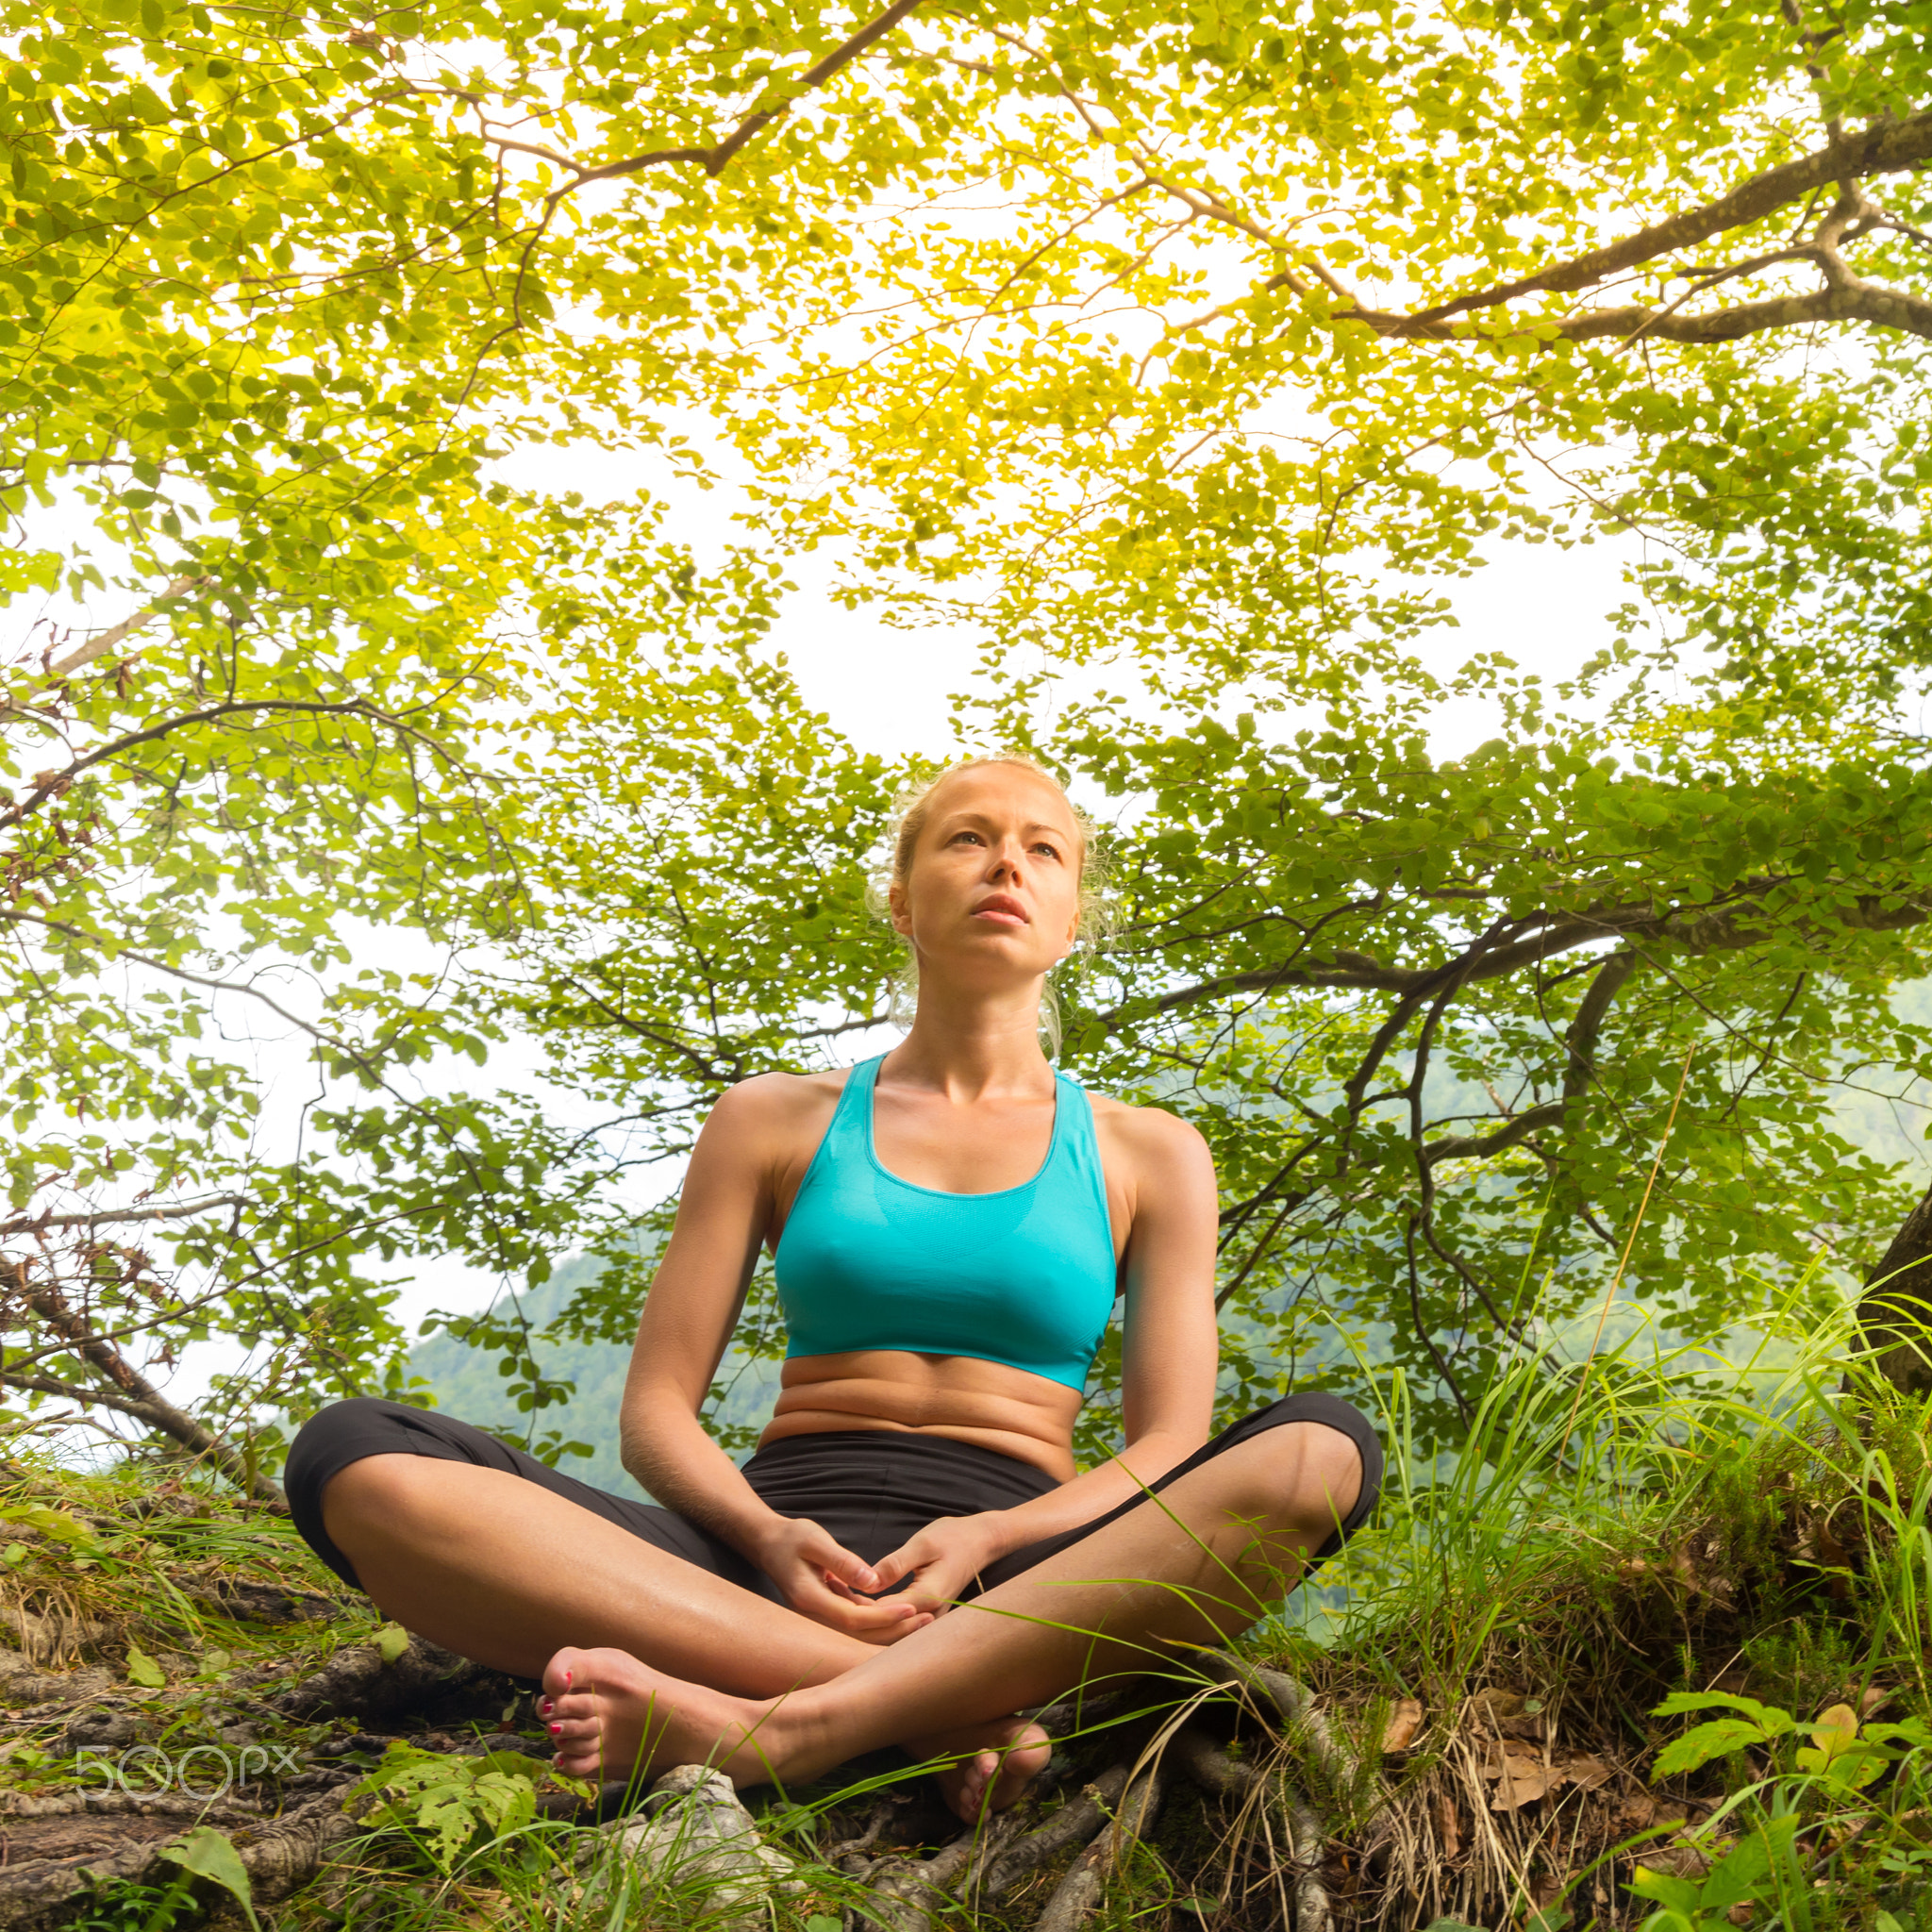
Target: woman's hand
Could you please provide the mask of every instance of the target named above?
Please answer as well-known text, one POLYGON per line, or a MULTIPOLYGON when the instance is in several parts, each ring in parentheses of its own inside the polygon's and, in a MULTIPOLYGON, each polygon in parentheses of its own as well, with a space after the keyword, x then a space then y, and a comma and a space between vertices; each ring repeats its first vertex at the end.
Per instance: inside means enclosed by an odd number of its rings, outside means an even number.
POLYGON ((810 1520, 775 1517, 752 1552, 760 1568, 774 1579, 792 1609, 826 1626, 874 1644, 889 1644, 933 1621, 932 1614, 904 1596, 874 1603, 868 1595, 887 1586, 875 1572, 810 1520))
POLYGON ((1002 1511, 990 1511, 967 1516, 936 1519, 876 1565, 877 1588, 889 1590, 909 1575, 914 1579, 908 1590, 885 1601, 912 1604, 927 1621, 953 1606, 978 1573, 1008 1551, 1012 1539, 1002 1534, 1002 1511))

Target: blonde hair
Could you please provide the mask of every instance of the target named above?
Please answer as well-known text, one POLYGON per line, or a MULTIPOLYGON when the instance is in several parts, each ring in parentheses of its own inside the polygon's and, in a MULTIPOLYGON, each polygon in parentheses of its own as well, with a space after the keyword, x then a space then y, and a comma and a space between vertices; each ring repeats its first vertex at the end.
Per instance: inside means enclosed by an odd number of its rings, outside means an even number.
MULTIPOLYGON (((1079 836, 1078 911, 1073 958, 1092 952, 1110 932, 1114 922, 1104 857, 1092 820, 1071 800, 1058 775, 1025 753, 1003 752, 957 761, 896 796, 883 861, 868 880, 867 905, 876 918, 890 920, 890 892, 907 886, 918 840, 930 817, 932 800, 940 786, 956 774, 1000 765, 1027 771, 1053 787, 1066 805, 1079 836)), ((911 1024, 918 989, 917 959, 909 940, 900 934, 906 957, 891 980, 888 1018, 903 1027, 911 1024)), ((1061 1020, 1057 993, 1050 982, 1042 991, 1040 1025, 1048 1058, 1058 1058, 1061 1040, 1061 1020)))

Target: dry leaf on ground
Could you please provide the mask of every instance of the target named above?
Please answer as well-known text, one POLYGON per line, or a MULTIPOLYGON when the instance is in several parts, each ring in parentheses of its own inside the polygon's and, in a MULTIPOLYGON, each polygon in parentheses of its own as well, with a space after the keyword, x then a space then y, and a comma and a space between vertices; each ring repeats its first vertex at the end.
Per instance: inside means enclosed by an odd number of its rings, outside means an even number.
POLYGON ((1664 1875, 1691 1879, 1701 1878, 1709 1869, 1711 1858, 1707 1851, 1694 1844, 1675 1842, 1649 1847, 1639 1854, 1636 1860, 1638 1865, 1664 1875))
POLYGON ((1596 1789, 1609 1780, 1614 1774, 1614 1768, 1596 1756, 1592 1754, 1572 1757, 1563 1766, 1564 1775, 1574 1784, 1585 1790, 1596 1789))
POLYGON ((1445 1792, 1438 1792, 1433 1799, 1434 1818, 1444 1857, 1453 1859, 1459 1854, 1461 1843, 1458 1809, 1453 1798, 1445 1792))
POLYGON ((1519 1693, 1486 1689, 1475 1693, 1470 1701, 1470 1711, 1477 1720, 1494 1727, 1502 1719, 1521 1714, 1525 1699, 1519 1693))
POLYGON ((1563 1772, 1548 1764, 1535 1749, 1512 1740, 1504 1744, 1483 1770, 1483 1776, 1494 1779, 1497 1787, 1490 1808, 1499 1812, 1514 1811, 1524 1804, 1538 1800, 1565 1780, 1563 1772))
POLYGON ((1391 1711, 1381 1745, 1384 1754, 1391 1755, 1407 1750, 1423 1725, 1424 1712, 1422 1702, 1414 1698, 1403 1698, 1396 1701, 1391 1711))

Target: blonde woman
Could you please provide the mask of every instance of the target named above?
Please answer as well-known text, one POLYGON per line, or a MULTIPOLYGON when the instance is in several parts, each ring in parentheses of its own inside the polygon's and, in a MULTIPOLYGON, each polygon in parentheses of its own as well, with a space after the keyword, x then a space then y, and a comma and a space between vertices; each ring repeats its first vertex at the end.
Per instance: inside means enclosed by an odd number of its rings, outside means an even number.
POLYGON ((1174 1645, 1213 1642, 1248 1625, 1368 1515, 1380 1478, 1381 1451, 1360 1414, 1325 1393, 1295 1394, 1208 1440, 1216 1367, 1214 1169, 1199 1134, 1171 1114, 1092 1096, 1053 1069, 1039 1044, 1045 977, 1076 943, 1083 912, 1087 830, 1058 783, 1029 760, 993 758, 946 771, 905 812, 893 851, 889 907, 917 967, 917 1008, 904 1043, 858 1068, 751 1078, 720 1098, 694 1148, 674 1230, 641 1320, 622 1415, 624 1462, 661 1507, 605 1495, 455 1420, 375 1399, 336 1404, 306 1426, 291 1451, 287 1488, 297 1525, 325 1560, 406 1627, 488 1665, 541 1679, 560 1770, 612 1778, 688 1760, 721 1763, 740 1784, 804 1778, 883 1743, 950 1762, 941 1782, 963 1818, 1014 1802, 1045 1757, 1046 1740, 1016 1714, 1086 1683, 1148 1671, 1174 1645), (791 1340, 774 1418, 741 1471, 708 1437, 698 1418, 762 1247, 771 1249, 791 1340), (1079 1473, 1070 1444, 1091 1362, 1122 1296, 1124 1445, 1111 1460, 1079 1473))

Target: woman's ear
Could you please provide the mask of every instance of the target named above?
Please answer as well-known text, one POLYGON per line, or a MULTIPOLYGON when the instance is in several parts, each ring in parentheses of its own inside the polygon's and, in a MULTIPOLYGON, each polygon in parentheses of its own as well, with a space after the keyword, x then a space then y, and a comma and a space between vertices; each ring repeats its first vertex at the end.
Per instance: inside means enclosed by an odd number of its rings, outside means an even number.
POLYGON ((895 882, 889 888, 888 900, 889 920, 894 930, 902 936, 910 938, 910 921, 909 903, 902 884, 895 882))

